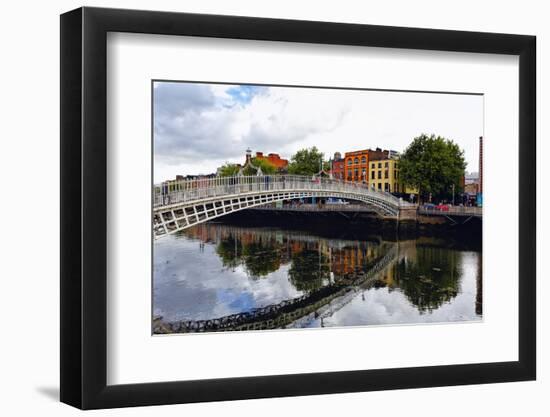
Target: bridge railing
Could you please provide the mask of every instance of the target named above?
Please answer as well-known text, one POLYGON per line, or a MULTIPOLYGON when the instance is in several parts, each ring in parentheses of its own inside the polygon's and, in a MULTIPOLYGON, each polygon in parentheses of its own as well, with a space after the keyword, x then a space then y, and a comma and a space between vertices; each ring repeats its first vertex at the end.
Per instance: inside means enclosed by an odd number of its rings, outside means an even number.
POLYGON ((240 176, 203 178, 166 182, 154 185, 154 206, 159 207, 172 204, 222 196, 271 191, 307 191, 312 190, 333 191, 342 193, 353 193, 372 196, 398 206, 406 206, 410 204, 403 201, 389 193, 371 189, 367 185, 328 178, 292 175, 271 175, 269 176, 240 176))
POLYGON ((320 205, 314 204, 303 204, 299 205, 297 204, 285 205, 287 206, 274 207, 272 204, 264 206, 255 207, 254 210, 277 211, 323 211, 321 212, 329 211, 333 211, 337 212, 344 211, 364 211, 368 212, 373 210, 369 206, 362 204, 340 204, 334 203, 332 204, 324 204, 320 205))

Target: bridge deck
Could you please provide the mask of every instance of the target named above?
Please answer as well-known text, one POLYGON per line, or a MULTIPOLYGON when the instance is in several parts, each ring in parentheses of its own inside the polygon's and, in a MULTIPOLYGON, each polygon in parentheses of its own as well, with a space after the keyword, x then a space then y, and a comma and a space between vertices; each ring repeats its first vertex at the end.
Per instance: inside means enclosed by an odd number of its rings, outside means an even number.
POLYGON ((287 175, 274 175, 272 176, 252 176, 220 177, 173 182, 156 185, 154 189, 154 233, 157 238, 236 211, 264 205, 270 203, 313 197, 333 197, 358 201, 366 205, 383 217, 400 218, 400 213, 416 213, 416 206, 405 202, 389 193, 373 190, 362 184, 351 183, 327 178, 287 175))
MULTIPOLYGON (((344 193, 355 193, 359 195, 369 195, 391 204, 399 205, 401 200, 389 193, 368 188, 366 184, 347 182, 335 179, 294 175, 269 175, 267 176, 245 176, 221 177, 176 181, 165 184, 157 184, 154 188, 154 207, 157 208, 177 203, 196 201, 210 198, 251 193, 274 191, 278 192, 285 191, 315 191, 320 190, 344 193)), ((401 201, 401 204, 407 205, 408 203, 401 201)))

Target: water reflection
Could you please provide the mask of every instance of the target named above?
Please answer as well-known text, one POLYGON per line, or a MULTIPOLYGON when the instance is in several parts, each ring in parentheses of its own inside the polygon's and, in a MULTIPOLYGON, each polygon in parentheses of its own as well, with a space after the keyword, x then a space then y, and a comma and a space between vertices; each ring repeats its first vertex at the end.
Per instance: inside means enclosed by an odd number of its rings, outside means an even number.
POLYGON ((319 250, 305 249, 293 254, 291 261, 291 265, 289 269, 289 279, 296 289, 300 291, 312 291, 320 288, 330 283, 330 258, 319 250))
POLYGON ((458 250, 431 239, 422 238, 415 240, 392 242, 371 236, 360 239, 325 237, 309 232, 267 228, 238 227, 219 224, 201 224, 178 235, 166 237, 154 243, 154 333, 262 329, 292 327, 314 327, 477 320, 481 319, 481 252, 458 250))
POLYGON ((395 271, 396 280, 395 285, 403 290, 408 299, 418 308, 420 312, 432 311, 438 308, 444 303, 457 296, 459 289, 459 275, 458 266, 461 260, 462 254, 456 251, 450 251, 435 247, 424 247, 417 251, 414 258, 403 258, 396 262, 395 271))

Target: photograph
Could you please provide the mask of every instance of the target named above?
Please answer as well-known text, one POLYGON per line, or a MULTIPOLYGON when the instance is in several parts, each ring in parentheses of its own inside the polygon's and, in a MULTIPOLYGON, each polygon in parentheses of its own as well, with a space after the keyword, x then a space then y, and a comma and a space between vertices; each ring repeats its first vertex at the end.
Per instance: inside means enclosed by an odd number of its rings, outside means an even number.
POLYGON ((412 91, 169 80, 151 81, 153 169, 152 200, 152 335, 359 326, 476 322, 483 321, 482 235, 484 94, 474 92, 412 91))
MULTIPOLYGON (((55 69, 56 83, 35 83, 38 89, 59 85, 60 106, 49 105, 29 124, 28 105, 22 105, 25 123, 10 123, 16 131, 28 126, 40 132, 49 123, 59 128, 59 143, 51 157, 11 134, 9 144, 21 142, 22 152, 9 154, 24 184, 35 184, 47 171, 32 163, 42 159, 58 169, 59 195, 47 187, 34 187, 57 201, 39 206, 59 213, 59 256, 43 255, 59 272, 59 285, 31 293, 46 326, 36 340, 52 337, 51 352, 37 356, 30 375, 16 366, 10 376, 42 384, 35 396, 47 397, 54 387, 36 379, 35 372, 58 382, 59 401, 81 410, 127 407, 150 414, 153 406, 162 406, 170 413, 211 401, 212 414, 243 415, 243 407, 253 406, 252 415, 289 413, 267 405, 291 400, 289 412, 324 410, 328 416, 349 409, 372 408, 372 397, 394 399, 397 414, 446 409, 452 403, 457 414, 493 414, 526 405, 531 416, 542 403, 537 343, 541 339, 537 297, 538 221, 538 178, 537 127, 539 45, 548 25, 523 6, 499 14, 509 21, 495 22, 492 9, 477 6, 474 20, 466 7, 430 22, 432 8, 404 2, 401 15, 393 5, 383 17, 378 6, 349 8, 333 5, 331 11, 292 4, 288 14, 263 12, 224 3, 218 8, 158 10, 84 6, 64 10, 60 17, 55 69), (58 306, 44 317, 46 300, 58 306), (457 403, 457 390, 473 397, 457 403), (438 389, 435 404, 429 388, 438 389)), ((52 233, 13 232, 25 255, 8 281, 29 283, 17 278, 29 261, 29 241, 51 239, 52 233)), ((35 46, 44 38, 31 33, 26 51, 47 51, 35 46)), ((380 401, 374 411, 387 412, 387 401, 380 401)), ((8 311, 25 313, 28 309, 14 304, 8 311)), ((31 134, 44 147, 44 134, 31 134)), ((19 56, 35 70, 27 53, 19 56)), ((13 405, 30 403, 22 396, 13 405)), ((23 288, 10 294, 31 294, 23 288)))

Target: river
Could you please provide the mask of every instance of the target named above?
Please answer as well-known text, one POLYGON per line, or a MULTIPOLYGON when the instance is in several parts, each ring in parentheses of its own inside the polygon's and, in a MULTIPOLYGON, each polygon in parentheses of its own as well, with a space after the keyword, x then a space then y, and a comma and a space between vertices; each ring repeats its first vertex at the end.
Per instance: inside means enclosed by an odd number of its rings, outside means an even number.
POLYGON ((280 227, 250 227, 208 223, 154 241, 153 294, 154 333, 355 326, 478 321, 482 319, 482 255, 479 247, 447 239, 422 237, 406 240, 385 240, 378 236, 340 233, 336 236, 324 236, 312 230, 287 229, 280 227))

